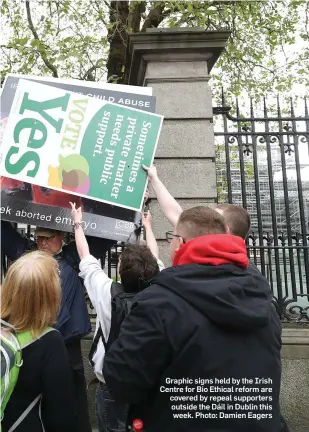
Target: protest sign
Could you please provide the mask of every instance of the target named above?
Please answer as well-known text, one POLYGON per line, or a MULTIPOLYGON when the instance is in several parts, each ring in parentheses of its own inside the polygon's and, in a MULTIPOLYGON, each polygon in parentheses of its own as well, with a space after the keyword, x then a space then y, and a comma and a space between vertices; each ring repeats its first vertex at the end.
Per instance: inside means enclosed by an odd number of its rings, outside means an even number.
POLYGON ((20 80, 17 89, 4 135, 1 151, 0 174, 19 181, 27 181, 40 186, 62 191, 68 191, 76 195, 139 211, 142 206, 146 185, 147 176, 141 167, 143 163, 148 166, 152 164, 163 120, 162 116, 129 108, 36 83, 20 80))
MULTIPOLYGON (((2 218, 10 221, 27 223, 67 231, 72 229, 69 207, 69 200, 74 201, 83 206, 85 229, 87 234, 123 241, 134 241, 136 229, 140 226, 140 215, 127 208, 139 208, 135 202, 122 201, 122 190, 119 194, 116 189, 108 192, 120 196, 117 197, 126 208, 121 208, 104 203, 85 198, 76 197, 76 191, 70 190, 65 193, 32 184, 19 180, 14 179, 2 178, 2 190, 1 195, 2 201, 1 214, 2 218)), ((122 101, 123 105, 131 101, 133 107, 137 104, 143 105, 144 110, 153 110, 155 105, 155 98, 149 95, 131 94, 89 87, 92 83, 86 85, 82 82, 74 82, 70 80, 68 84, 60 80, 47 79, 46 84, 54 86, 56 80, 57 87, 62 89, 73 88, 76 93, 96 93, 99 98, 97 102, 114 98, 117 102, 122 101)), ((17 84, 20 78, 9 76, 6 81, 1 96, 2 121, 5 125, 7 115, 11 110, 12 101, 17 84)), ((54 150, 48 153, 49 165, 54 166, 50 163, 54 154, 54 150)), ((52 179, 56 171, 54 170, 50 173, 52 179)), ((144 88, 138 88, 138 92, 143 92, 144 88)), ((36 76, 36 82, 42 79, 36 76)), ((85 176, 81 174, 80 182, 85 176)), ((78 193, 84 197, 86 193, 78 193)), ((112 202, 104 198, 100 200, 112 202)), ((121 90, 127 87, 121 85, 121 90)), ((66 181, 73 181, 69 177, 66 181)), ((99 86, 98 82, 92 85, 99 86)), ((108 85, 115 88, 119 86, 108 85)), ((80 172, 86 167, 82 166, 80 172)), ((52 96, 55 97, 55 89, 52 96)), ((111 119, 114 114, 110 113, 111 119)), ((35 77, 31 77, 32 82, 35 77)), ((119 178, 117 183, 121 183, 119 178)), ((146 93, 149 93, 149 88, 146 93)))
POLYGON ((155 112, 156 99, 152 95, 152 89, 148 87, 142 87, 112 84, 100 82, 93 82, 70 79, 65 80, 49 77, 40 77, 15 74, 8 74, 5 79, 1 92, 1 114, 3 119, 5 113, 8 114, 10 110, 18 83, 20 79, 25 79, 31 81, 74 92, 110 102, 144 110, 150 112, 155 112))

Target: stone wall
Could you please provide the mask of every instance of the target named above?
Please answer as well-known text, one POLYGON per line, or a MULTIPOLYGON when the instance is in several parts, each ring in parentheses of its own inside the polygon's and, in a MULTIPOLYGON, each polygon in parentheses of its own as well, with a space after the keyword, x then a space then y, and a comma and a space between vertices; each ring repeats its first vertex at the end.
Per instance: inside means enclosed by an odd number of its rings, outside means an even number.
POLYGON ((299 328, 300 326, 295 325, 295 328, 283 328, 282 366, 281 401, 282 413, 291 429, 291 432, 309 432, 309 325, 305 328, 299 328))

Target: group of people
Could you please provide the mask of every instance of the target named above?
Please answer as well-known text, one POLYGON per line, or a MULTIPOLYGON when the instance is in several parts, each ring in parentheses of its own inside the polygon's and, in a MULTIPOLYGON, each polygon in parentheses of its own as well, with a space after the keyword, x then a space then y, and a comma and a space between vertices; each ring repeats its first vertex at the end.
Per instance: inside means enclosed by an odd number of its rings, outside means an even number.
MULTIPOLYGON (((165 236, 170 245, 172 266, 167 269, 159 258, 159 249, 153 232, 150 212, 142 214, 146 243, 128 244, 120 256, 118 268, 121 284, 109 278, 99 260, 111 246, 111 241, 85 237, 82 226, 82 210, 72 203, 72 218, 74 222, 75 241, 63 247, 63 233, 40 228, 36 229, 37 243, 23 237, 7 222, 2 222, 2 250, 12 262, 1 287, 1 318, 20 333, 30 329, 36 341, 23 349, 23 362, 16 386, 6 406, 2 426, 2 432, 9 432, 37 396, 42 396, 18 425, 17 432, 91 432, 88 412, 86 386, 81 351, 81 339, 91 331, 90 323, 83 295, 83 283, 96 312, 96 328, 89 358, 97 378, 96 409, 99 432, 122 432, 130 430, 173 432, 215 431, 226 432, 280 432, 289 430, 280 414, 279 398, 281 375, 281 324, 272 303, 272 294, 267 280, 248 259, 245 240, 250 228, 250 217, 245 209, 227 203, 214 208, 200 206, 183 210, 158 177, 156 167, 145 168, 162 211, 173 227, 165 236), (187 407, 182 415, 175 415, 181 402, 173 402, 173 396, 195 397, 200 391, 194 383, 228 382, 231 378, 242 381, 245 377, 250 396, 256 380, 269 383, 271 395, 266 416, 238 416, 236 408, 230 411, 230 417, 224 416, 209 402, 209 410, 197 415, 187 407), (43 332, 51 325, 56 331, 43 332)), ((226 396, 225 390, 218 388, 216 396, 226 396)))

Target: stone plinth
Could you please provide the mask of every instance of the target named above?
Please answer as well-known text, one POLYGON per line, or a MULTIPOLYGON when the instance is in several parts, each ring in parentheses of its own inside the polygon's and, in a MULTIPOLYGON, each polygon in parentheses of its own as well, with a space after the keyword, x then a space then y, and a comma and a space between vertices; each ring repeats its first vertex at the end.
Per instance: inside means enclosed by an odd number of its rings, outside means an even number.
MULTIPOLYGON (((173 196, 180 201, 184 209, 200 204, 214 203, 217 199, 212 99, 211 90, 208 82, 210 78, 210 72, 225 46, 229 36, 229 32, 207 32, 197 29, 153 29, 145 33, 133 34, 129 36, 128 45, 126 71, 126 82, 131 85, 151 86, 157 101, 157 107, 156 112, 163 115, 165 119, 156 155, 155 163, 160 177, 173 196)), ((151 194, 152 200, 150 206, 154 219, 154 229, 156 236, 160 243, 162 258, 166 261, 169 255, 167 242, 162 241, 165 237, 165 233, 170 227, 160 211, 154 195, 151 194)))

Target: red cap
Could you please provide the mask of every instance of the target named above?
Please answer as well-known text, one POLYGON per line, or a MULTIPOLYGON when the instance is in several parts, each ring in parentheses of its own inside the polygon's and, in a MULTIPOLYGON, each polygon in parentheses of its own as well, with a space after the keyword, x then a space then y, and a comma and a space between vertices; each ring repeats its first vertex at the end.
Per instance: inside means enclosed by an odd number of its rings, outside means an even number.
POLYGON ((133 427, 134 431, 139 432, 137 431, 142 431, 143 427, 144 427, 143 422, 139 419, 135 419, 133 422, 133 427))

